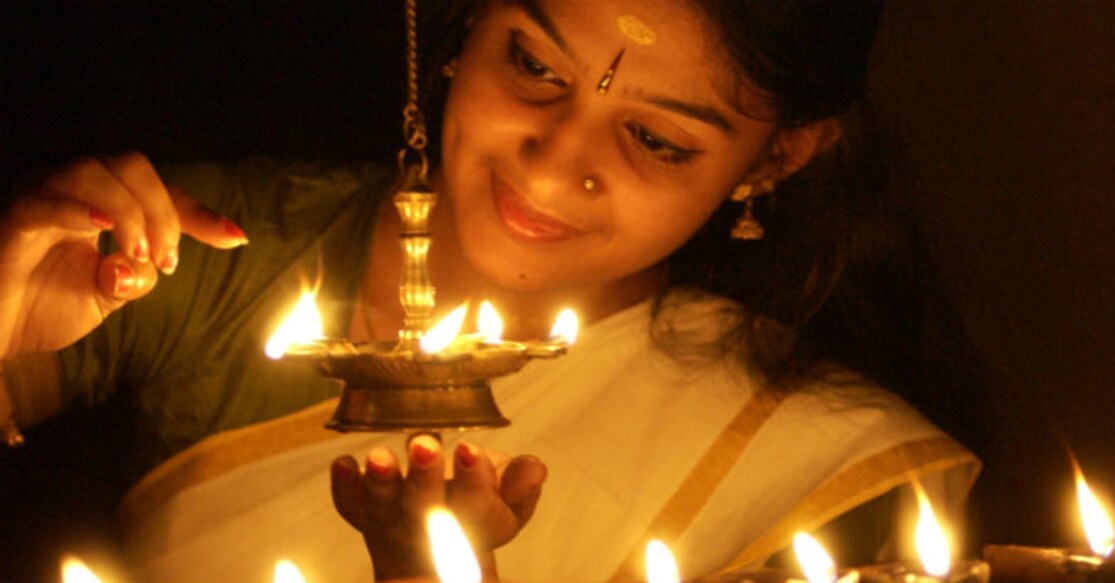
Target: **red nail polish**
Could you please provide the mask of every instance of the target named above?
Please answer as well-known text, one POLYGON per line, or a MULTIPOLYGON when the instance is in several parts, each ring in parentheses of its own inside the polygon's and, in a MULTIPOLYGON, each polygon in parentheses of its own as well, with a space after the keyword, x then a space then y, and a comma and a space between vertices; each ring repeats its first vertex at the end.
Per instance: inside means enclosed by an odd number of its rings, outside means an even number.
POLYGON ((354 474, 353 469, 347 464, 340 462, 335 462, 332 467, 334 477, 339 480, 347 482, 351 480, 354 474))
POLYGON ((470 469, 474 467, 478 460, 475 452, 472 447, 465 443, 461 443, 457 445, 456 454, 458 462, 463 469, 470 469))
POLYGON ((390 474, 390 467, 389 467, 371 459, 367 460, 367 469, 376 477, 382 479, 388 477, 390 474))
POLYGON ((426 447, 417 440, 411 442, 411 457, 418 466, 426 467, 432 464, 436 458, 437 452, 434 450, 426 447))
POLYGON ((92 208, 89 212, 89 218, 92 224, 102 230, 108 230, 114 228, 114 223, 110 217, 98 209, 92 208))
POLYGON ((389 450, 383 447, 376 447, 369 452, 366 459, 366 468, 378 478, 387 478, 392 472, 394 468, 394 459, 389 450))
POLYGON ((178 253, 176 248, 170 248, 167 252, 163 259, 160 261, 159 266, 162 271, 168 275, 173 274, 178 264, 178 253))
POLYGON ((137 242, 133 250, 133 255, 136 260, 143 262, 147 262, 149 258, 149 245, 146 238, 144 237, 137 242))
POLYGON ((135 273, 130 266, 123 264, 117 264, 113 266, 114 274, 114 294, 118 296, 126 295, 134 289, 136 285, 135 273))
POLYGON ((222 217, 221 219, 223 231, 230 237, 241 241, 247 243, 248 239, 246 235, 240 227, 226 217, 222 217))

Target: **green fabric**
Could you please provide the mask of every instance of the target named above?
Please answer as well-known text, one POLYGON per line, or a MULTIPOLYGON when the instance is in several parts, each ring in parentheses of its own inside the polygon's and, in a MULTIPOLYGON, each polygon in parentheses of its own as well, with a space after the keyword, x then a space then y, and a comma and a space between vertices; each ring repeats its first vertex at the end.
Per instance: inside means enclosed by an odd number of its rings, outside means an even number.
POLYGON ((160 170, 166 183, 176 185, 234 221, 249 235, 250 245, 231 251, 215 250, 185 237, 180 246, 180 266, 173 276, 161 278, 153 293, 111 315, 94 333, 60 353, 65 396, 93 404, 108 401, 126 410, 131 444, 120 454, 132 458, 125 464, 135 479, 168 457, 208 435, 287 414, 338 394, 337 386, 303 366, 268 359, 262 351, 268 337, 304 288, 313 285, 321 272, 321 290, 318 297, 329 335, 346 335, 379 203, 389 190, 392 169, 383 165, 281 164, 273 161, 253 160, 234 166, 206 164, 160 170))

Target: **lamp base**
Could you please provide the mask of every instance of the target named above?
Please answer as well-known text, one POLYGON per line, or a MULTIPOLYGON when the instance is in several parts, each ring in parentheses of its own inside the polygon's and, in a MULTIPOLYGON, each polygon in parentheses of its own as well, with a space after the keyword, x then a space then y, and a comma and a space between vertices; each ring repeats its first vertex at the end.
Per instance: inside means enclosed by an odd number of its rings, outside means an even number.
POLYGON ((511 422, 502 415, 487 383, 462 386, 386 387, 345 387, 332 419, 325 424, 327 428, 342 432, 357 431, 432 431, 463 430, 505 427, 511 422))

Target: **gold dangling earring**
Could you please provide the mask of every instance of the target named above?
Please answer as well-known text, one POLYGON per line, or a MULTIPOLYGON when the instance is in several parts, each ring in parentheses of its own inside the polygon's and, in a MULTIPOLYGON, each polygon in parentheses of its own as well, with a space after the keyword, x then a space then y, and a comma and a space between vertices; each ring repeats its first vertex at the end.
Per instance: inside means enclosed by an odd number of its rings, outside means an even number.
POLYGON ((743 212, 732 229, 730 236, 734 239, 748 241, 762 240, 765 236, 765 231, 761 224, 754 215, 753 208, 755 199, 762 195, 773 191, 773 180, 764 180, 757 186, 745 183, 738 186, 733 192, 730 198, 734 201, 743 202, 744 207, 743 212))

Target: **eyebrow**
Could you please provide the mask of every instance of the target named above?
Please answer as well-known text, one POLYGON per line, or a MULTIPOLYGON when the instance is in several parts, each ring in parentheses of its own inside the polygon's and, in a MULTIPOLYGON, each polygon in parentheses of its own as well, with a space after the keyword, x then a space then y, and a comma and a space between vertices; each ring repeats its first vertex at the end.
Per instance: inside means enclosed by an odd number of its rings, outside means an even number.
POLYGON ((713 107, 709 106, 686 102, 663 96, 650 95, 638 98, 642 101, 670 111, 696 119, 714 126, 728 133, 734 133, 735 129, 719 111, 713 107))
MULTIPOLYGON (((691 103, 664 96, 651 95, 639 97, 640 100, 656 106, 712 125, 728 133, 734 133, 734 129, 724 116, 713 107, 691 103)), ((516 6, 522 9, 530 19, 534 21, 562 52, 579 62, 553 21, 536 0, 509 0, 509 4, 516 6)))
POLYGON ((559 48, 563 52, 572 56, 572 51, 552 20, 546 12, 542 9, 537 0, 511 0, 509 3, 522 9, 551 39, 559 48))

